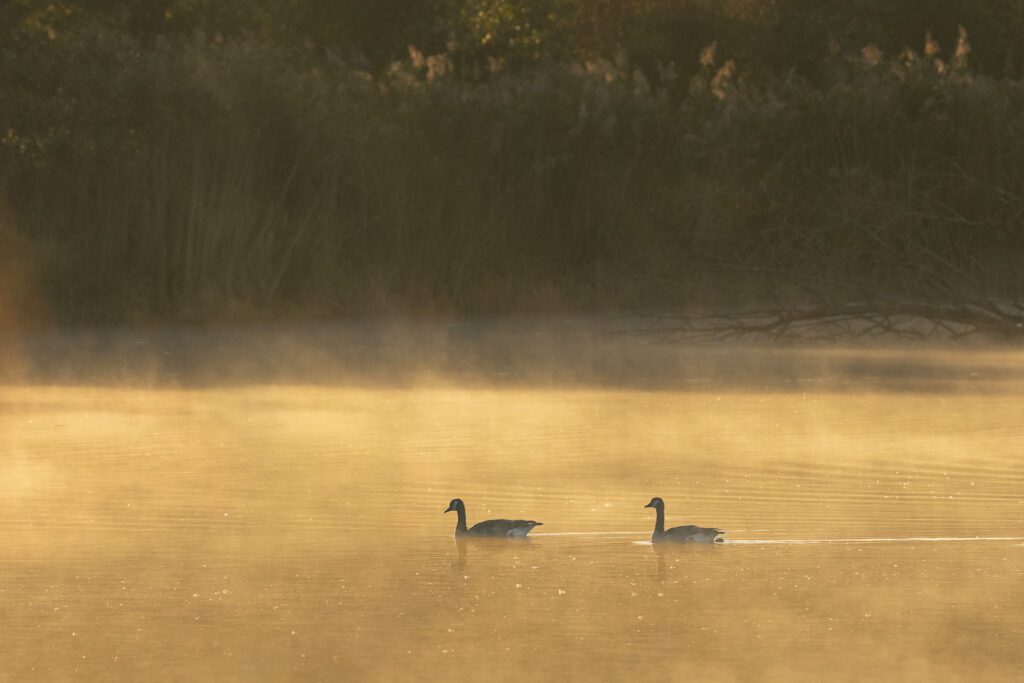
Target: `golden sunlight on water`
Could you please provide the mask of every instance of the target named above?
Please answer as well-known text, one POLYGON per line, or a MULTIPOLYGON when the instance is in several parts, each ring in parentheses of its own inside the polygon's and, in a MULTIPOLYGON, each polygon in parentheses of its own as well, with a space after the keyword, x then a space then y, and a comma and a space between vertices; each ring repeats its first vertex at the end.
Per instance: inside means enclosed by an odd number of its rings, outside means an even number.
POLYGON ((650 392, 604 388, 485 388, 434 385, 391 389, 262 385, 226 388, 172 389, 7 386, 0 393, 0 591, 3 607, 3 677, 13 680, 436 680, 456 672, 465 680, 866 680, 1019 680, 1024 644, 1024 470, 1020 392, 714 390, 710 387, 650 392), (454 516, 441 513, 456 495, 466 501, 470 523, 495 516, 544 521, 527 542, 453 541, 454 516), (668 525, 692 523, 725 528, 727 542, 716 546, 651 546, 652 511, 642 507, 654 494, 666 498, 668 525))

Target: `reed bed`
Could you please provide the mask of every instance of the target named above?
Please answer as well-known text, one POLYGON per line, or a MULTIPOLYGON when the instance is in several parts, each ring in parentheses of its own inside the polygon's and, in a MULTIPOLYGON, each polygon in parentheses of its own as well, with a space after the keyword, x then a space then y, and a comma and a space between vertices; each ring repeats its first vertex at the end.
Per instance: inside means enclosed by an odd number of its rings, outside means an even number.
POLYGON ((17 234, 36 289, 59 319, 68 321, 201 320, 289 315, 472 314, 732 309, 780 301, 843 304, 879 295, 940 304, 983 296, 1022 300, 1024 262, 1024 81, 972 73, 965 34, 956 52, 885 55, 876 50, 833 54, 813 81, 793 74, 747 79, 744 67, 707 51, 686 75, 669 69, 655 74, 601 60, 542 61, 528 68, 470 74, 449 54, 411 54, 375 75, 331 55, 316 58, 245 39, 172 38, 144 43, 96 30, 49 52, 7 55, 0 80, 8 122, 0 150, 0 180, 8 209, 5 229, 17 234), (17 78, 26 71, 36 75, 30 86, 17 78))

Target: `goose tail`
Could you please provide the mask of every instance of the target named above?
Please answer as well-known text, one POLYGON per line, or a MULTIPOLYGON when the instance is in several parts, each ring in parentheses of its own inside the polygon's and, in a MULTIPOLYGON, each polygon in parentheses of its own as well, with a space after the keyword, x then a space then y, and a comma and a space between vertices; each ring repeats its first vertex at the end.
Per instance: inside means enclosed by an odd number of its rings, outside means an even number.
POLYGON ((536 526, 543 525, 539 522, 522 520, 524 521, 518 522, 516 526, 508 531, 507 535, 511 537, 525 537, 536 526))

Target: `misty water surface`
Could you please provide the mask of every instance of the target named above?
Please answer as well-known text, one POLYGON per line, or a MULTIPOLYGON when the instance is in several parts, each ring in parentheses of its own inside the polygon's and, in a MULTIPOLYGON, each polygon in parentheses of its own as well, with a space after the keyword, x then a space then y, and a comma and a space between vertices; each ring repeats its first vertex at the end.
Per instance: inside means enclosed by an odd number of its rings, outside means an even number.
POLYGON ((0 394, 0 576, 4 674, 10 680, 435 680, 458 672, 467 680, 827 680, 1019 680, 1024 644, 1024 469, 1020 459, 1024 354, 997 350, 690 349, 571 333, 589 342, 572 353, 548 335, 525 334, 518 349, 508 332, 407 337, 384 353, 307 339, 282 354, 284 335, 251 343, 233 365, 224 340, 152 336, 105 345, 64 338, 22 343, 0 394), (524 517, 544 522, 527 542, 454 542, 454 518, 441 513, 454 495, 466 500, 470 523, 492 517, 524 517), (654 494, 666 498, 669 524, 697 523, 726 529, 728 542, 717 546, 651 547, 652 511, 642 507, 654 494))

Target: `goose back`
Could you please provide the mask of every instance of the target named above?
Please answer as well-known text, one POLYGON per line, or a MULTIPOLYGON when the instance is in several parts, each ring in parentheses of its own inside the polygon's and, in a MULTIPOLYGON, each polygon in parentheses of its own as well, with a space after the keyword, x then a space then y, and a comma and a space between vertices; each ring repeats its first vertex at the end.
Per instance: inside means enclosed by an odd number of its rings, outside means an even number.
POLYGON ((706 543, 723 542, 718 536, 726 532, 715 528, 706 528, 693 525, 685 525, 670 528, 661 533, 655 532, 652 536, 652 542, 697 543, 706 543))
POLYGON ((517 520, 496 519, 479 522, 463 532, 464 535, 494 537, 525 537, 536 526, 543 525, 539 522, 530 520, 517 520))

